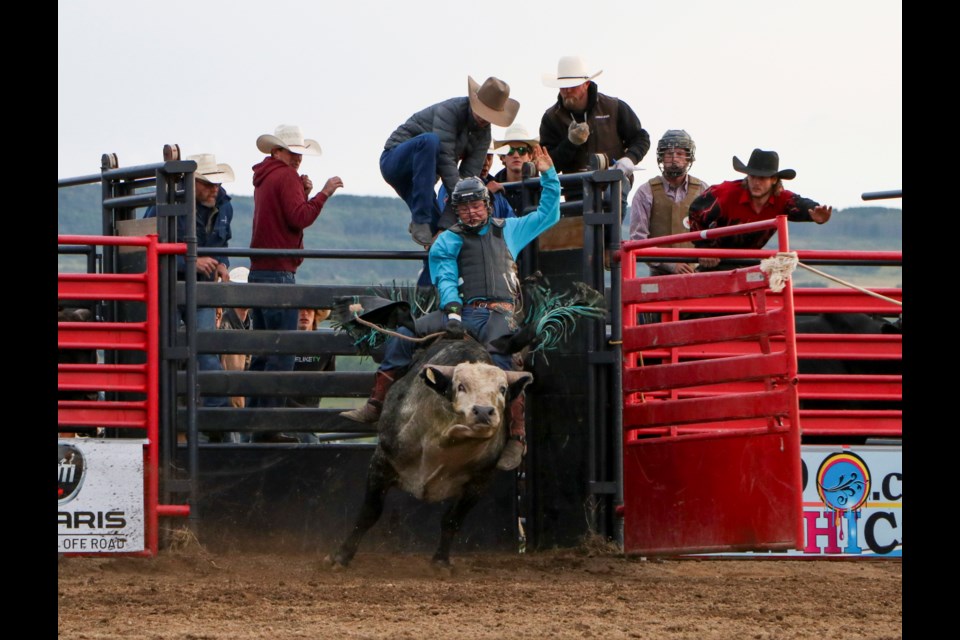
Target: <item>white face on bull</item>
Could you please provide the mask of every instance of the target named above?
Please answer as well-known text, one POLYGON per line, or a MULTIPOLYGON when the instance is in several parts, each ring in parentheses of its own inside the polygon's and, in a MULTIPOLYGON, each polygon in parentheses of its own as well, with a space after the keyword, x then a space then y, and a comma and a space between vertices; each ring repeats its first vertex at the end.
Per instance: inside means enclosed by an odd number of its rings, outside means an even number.
POLYGON ((490 438, 496 434, 502 422, 510 386, 522 381, 526 383, 532 380, 532 375, 525 372, 507 372, 495 366, 477 363, 462 363, 456 366, 428 365, 424 368, 423 376, 428 385, 447 397, 456 416, 457 425, 468 428, 470 433, 469 437, 480 438, 490 438))

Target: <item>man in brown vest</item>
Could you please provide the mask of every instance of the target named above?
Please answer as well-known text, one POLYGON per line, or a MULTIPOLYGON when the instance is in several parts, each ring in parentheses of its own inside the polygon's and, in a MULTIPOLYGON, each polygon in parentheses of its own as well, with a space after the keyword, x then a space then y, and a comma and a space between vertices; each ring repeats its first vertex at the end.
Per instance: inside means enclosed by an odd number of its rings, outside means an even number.
MULTIPOLYGON (((638 240, 688 232, 691 230, 688 215, 689 206, 708 186, 705 182, 689 175, 689 170, 695 159, 696 144, 685 130, 668 130, 657 143, 657 162, 662 175, 655 177, 639 186, 633 198, 631 207, 630 240, 638 240)), ((651 275, 665 275, 677 273, 693 273, 697 263, 666 263, 649 263, 651 275)), ((687 242, 667 246, 692 248, 694 244, 687 242)))

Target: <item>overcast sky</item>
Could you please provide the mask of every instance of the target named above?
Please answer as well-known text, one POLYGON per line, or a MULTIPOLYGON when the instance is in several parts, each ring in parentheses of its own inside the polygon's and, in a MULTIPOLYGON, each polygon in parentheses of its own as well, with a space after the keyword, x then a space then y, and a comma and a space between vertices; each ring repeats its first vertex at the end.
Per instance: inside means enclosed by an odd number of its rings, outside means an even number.
MULTIPOLYGON (((693 174, 711 183, 737 178, 730 161, 734 154, 745 163, 754 147, 779 151, 782 168, 797 169, 791 190, 838 208, 862 205, 861 192, 902 188, 902 58, 901 2, 892 0, 806 0, 797 4, 750 0, 666 2, 490 2, 469 4, 434 1, 383 2, 201 1, 72 0, 58 2, 58 178, 99 173, 101 154, 113 151, 123 166, 161 162, 163 144, 178 143, 185 155, 208 152, 232 166, 238 179, 226 187, 231 193, 252 195, 251 166, 262 159, 254 140, 282 123, 297 124, 323 147, 322 157, 305 157, 301 168, 319 189, 327 177, 339 174, 349 195, 396 195, 379 174, 378 160, 385 139, 413 112, 447 98, 466 95, 467 75, 481 82, 492 74, 505 80, 521 106, 517 121, 536 133, 543 111, 556 100, 557 90, 542 85, 541 74, 554 71, 560 55, 581 55, 591 69, 604 71, 596 80, 602 93, 621 98, 635 110, 654 145, 667 128, 686 128, 698 145, 693 174), (511 7, 509 14, 494 16, 492 8, 511 7)), ((644 180, 658 173, 653 149, 640 164, 644 180)), ((901 199, 875 203, 900 208, 901 199)))

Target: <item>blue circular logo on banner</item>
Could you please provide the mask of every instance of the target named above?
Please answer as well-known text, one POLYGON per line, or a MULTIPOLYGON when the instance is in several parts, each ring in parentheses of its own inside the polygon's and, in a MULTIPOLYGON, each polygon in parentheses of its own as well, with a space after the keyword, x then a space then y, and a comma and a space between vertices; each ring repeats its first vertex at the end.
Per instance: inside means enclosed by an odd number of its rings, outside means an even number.
POLYGON ((870 491, 870 472, 864 460, 855 454, 848 452, 829 455, 821 464, 817 474, 817 491, 826 506, 837 512, 854 511, 860 509, 866 501, 870 491))

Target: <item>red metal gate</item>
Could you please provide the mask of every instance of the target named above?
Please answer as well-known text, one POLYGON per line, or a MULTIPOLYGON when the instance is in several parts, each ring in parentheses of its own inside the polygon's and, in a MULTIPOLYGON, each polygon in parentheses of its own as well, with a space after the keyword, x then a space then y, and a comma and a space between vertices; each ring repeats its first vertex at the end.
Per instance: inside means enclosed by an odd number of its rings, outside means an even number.
POLYGON ((159 516, 189 516, 190 506, 159 504, 158 371, 159 359, 158 255, 186 252, 184 244, 159 244, 156 235, 140 237, 84 236, 61 236, 57 240, 62 245, 125 246, 144 247, 147 253, 146 272, 137 274, 84 273, 58 273, 58 300, 95 301, 113 300, 145 303, 147 320, 140 322, 58 322, 58 349, 133 350, 146 352, 145 364, 58 364, 58 390, 63 391, 100 391, 144 394, 144 399, 131 401, 79 400, 58 400, 58 427, 101 427, 145 430, 147 439, 144 451, 145 551, 119 555, 155 556, 158 551, 159 516))
MULTIPOLYGON (((666 242, 664 238, 625 244, 623 257, 624 449, 624 549, 627 554, 669 554, 718 551, 790 549, 802 546, 800 434, 792 288, 788 280, 781 294, 771 293, 766 275, 757 267, 719 272, 636 278, 635 250, 666 242), (637 325, 638 314, 648 312, 665 315, 663 322, 637 325), (735 382, 733 394, 723 389, 735 382)), ((775 220, 706 232, 712 237, 771 227, 777 228, 781 251, 788 251, 785 217, 775 220)), ((768 257, 772 252, 737 252, 738 257, 768 257)), ((668 243, 692 239, 700 234, 673 235, 668 243)), ((734 253, 712 250, 717 255, 734 253)))

